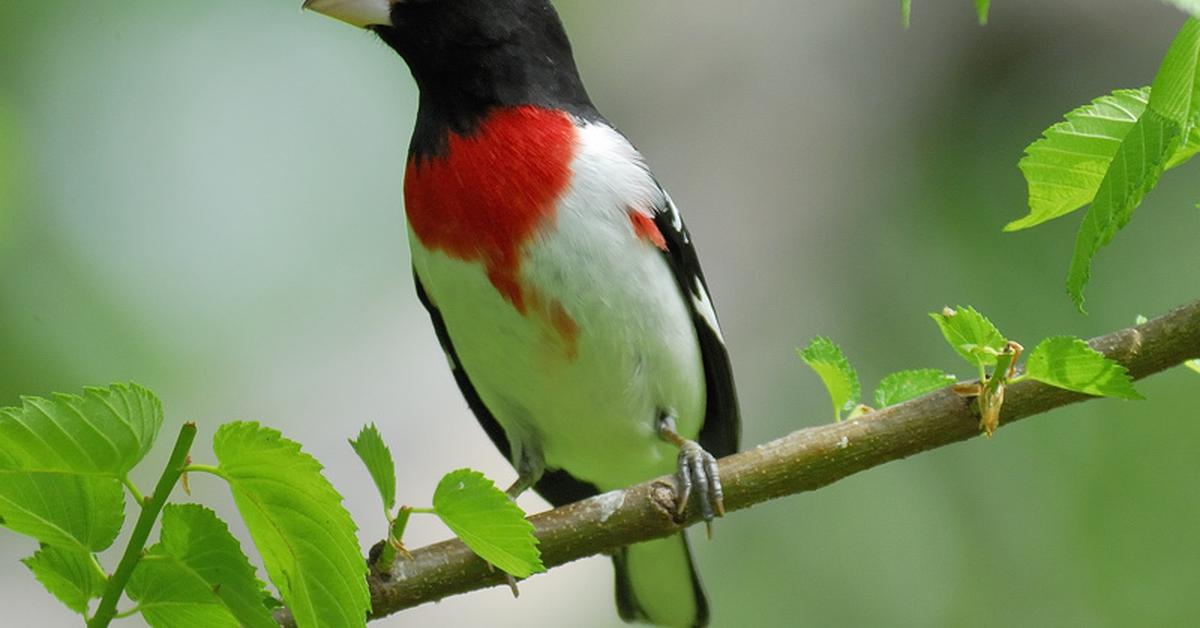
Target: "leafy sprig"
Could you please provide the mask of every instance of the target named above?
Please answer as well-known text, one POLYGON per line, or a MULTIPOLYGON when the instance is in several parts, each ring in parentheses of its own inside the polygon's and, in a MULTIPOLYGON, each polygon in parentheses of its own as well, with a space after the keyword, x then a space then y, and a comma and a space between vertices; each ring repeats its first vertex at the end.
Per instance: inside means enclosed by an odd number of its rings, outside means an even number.
MULTIPOLYGON (((1069 214, 1091 203, 1112 164, 1118 149, 1145 111, 1150 98, 1151 88, 1147 86, 1140 89, 1120 89, 1065 114, 1065 119, 1046 130, 1041 138, 1029 146, 1019 164, 1028 186, 1029 215, 1005 225, 1005 231, 1023 230, 1069 214)), ((1200 128, 1193 128, 1184 141, 1166 163, 1167 170, 1184 164, 1200 150, 1200 128)))
MULTIPOLYGON (((833 404, 835 421, 840 421, 844 418, 855 418, 873 409, 860 402, 861 389, 857 373, 838 345, 825 337, 815 337, 806 348, 797 350, 802 360, 816 372, 824 384, 833 404)), ((937 369, 917 369, 893 373, 882 379, 875 392, 875 401, 879 407, 894 405, 953 384, 956 378, 937 369)))
MULTIPOLYGON (((1005 230, 1024 229, 1061 216, 1091 203, 1078 232, 1067 279, 1067 291, 1078 308, 1083 311, 1084 289, 1090 280, 1092 262, 1099 249, 1110 243, 1118 232, 1127 225, 1146 194, 1154 188, 1165 170, 1181 165, 1200 150, 1200 18, 1188 19, 1170 46, 1150 89, 1116 91, 1067 114, 1066 120, 1049 128, 1040 139, 1029 146, 1020 165, 1029 186, 1029 215, 1008 225, 1005 230)), ((1196 2, 1177 0, 1173 3, 1196 14, 1196 2)))
POLYGON ((839 347, 829 339, 822 337, 815 337, 805 349, 798 349, 799 356, 807 365, 815 371, 824 384, 831 398, 835 421, 841 421, 844 412, 852 412, 859 402, 861 387, 857 374, 839 347))
POLYGON ((314 626, 363 624, 371 603, 365 580, 367 568, 358 546, 355 525, 341 503, 341 497, 321 473, 322 466, 296 443, 283 437, 278 431, 248 421, 224 424, 213 437, 213 449, 219 462, 217 467, 191 466, 193 470, 213 472, 228 483, 239 511, 261 555, 268 574, 299 623, 314 626))
MULTIPOLYGON (((874 395, 879 408, 894 405, 952 385, 958 393, 978 399, 982 430, 990 436, 998 426, 1006 386, 1027 378, 1060 388, 1085 394, 1126 399, 1142 399, 1125 368, 1092 348, 1079 338, 1064 336, 1051 337, 1041 341, 1029 356, 1023 374, 1018 374, 1017 362, 1024 350, 1020 344, 1005 337, 987 317, 971 307, 946 308, 931 315, 948 345, 963 359, 978 371, 979 377, 975 382, 956 384, 954 377, 936 369, 922 369, 897 372, 884 377, 874 395)), ((817 372, 826 386, 835 407, 835 420, 841 420, 843 411, 857 407, 860 413, 871 409, 859 405, 858 375, 835 343, 819 336, 805 349, 800 351, 801 358, 817 372)))
POLYGON ((411 514, 434 514, 473 551, 484 560, 513 576, 523 578, 544 571, 532 525, 525 518, 525 514, 508 495, 480 473, 469 469, 456 470, 444 476, 435 489, 432 508, 401 507, 394 516, 390 514, 395 507, 395 473, 393 459, 377 428, 369 424, 349 443, 363 462, 380 493, 388 520, 388 539, 381 547, 374 566, 377 571, 389 572, 397 553, 407 554, 402 541, 403 533, 411 514))
MULTIPOLYGON (((23 562, 48 591, 95 628, 106 626, 115 618, 138 614, 152 627, 189 625, 266 627, 276 625, 270 609, 275 603, 227 525, 212 511, 198 505, 166 503, 185 472, 211 474, 226 482, 271 580, 299 626, 364 626, 370 605, 365 576, 368 568, 359 550, 355 525, 342 505, 342 498, 322 474, 322 465, 279 432, 256 423, 236 422, 219 427, 212 442, 218 465, 192 463, 190 452, 197 426, 185 423, 153 493, 144 496, 128 477, 153 446, 163 422, 162 405, 150 391, 134 384, 118 384, 105 388, 87 388, 83 394, 24 398, 20 407, 0 409, 0 522, 11 530, 37 539, 41 548, 23 562), (111 546, 124 524, 124 495, 126 491, 142 507, 120 561, 110 577, 96 555, 111 546), (116 605, 125 593, 137 606, 120 612, 116 605), (146 548, 154 526, 160 526, 158 543, 146 548), (87 611, 95 599, 101 600, 92 614, 87 611)), ((482 558, 519 578, 544 570, 530 523, 507 496, 479 473, 463 469, 444 476, 434 495, 432 509, 395 508, 396 478, 393 460, 376 427, 369 426, 351 444, 368 468, 388 513, 389 547, 403 549, 399 542, 411 512, 434 512, 482 558)))

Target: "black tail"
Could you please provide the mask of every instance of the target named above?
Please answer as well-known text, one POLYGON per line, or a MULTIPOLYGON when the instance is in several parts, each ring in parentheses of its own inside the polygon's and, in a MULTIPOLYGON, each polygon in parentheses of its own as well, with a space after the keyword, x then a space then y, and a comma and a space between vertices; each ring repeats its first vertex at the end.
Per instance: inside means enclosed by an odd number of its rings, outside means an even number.
POLYGON ((706 626, 709 618, 707 598, 694 565, 686 536, 682 533, 676 536, 633 545, 622 549, 613 556, 616 575, 616 596, 620 616, 627 621, 640 621, 673 628, 689 628, 706 626))

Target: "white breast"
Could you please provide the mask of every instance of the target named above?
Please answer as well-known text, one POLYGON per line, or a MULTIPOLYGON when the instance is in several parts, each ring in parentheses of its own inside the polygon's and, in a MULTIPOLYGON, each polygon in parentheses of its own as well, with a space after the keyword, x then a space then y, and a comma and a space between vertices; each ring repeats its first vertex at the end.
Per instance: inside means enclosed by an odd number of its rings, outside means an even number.
POLYGON ((676 451, 657 437, 656 424, 660 410, 674 411, 681 435, 695 439, 704 414, 705 386, 700 351, 693 324, 678 287, 660 251, 634 233, 628 211, 662 204, 661 193, 633 147, 617 132, 602 124, 580 125, 571 185, 560 201, 556 219, 526 249, 519 279, 530 295, 523 315, 494 289, 480 263, 461 261, 424 248, 411 236, 414 265, 434 305, 441 311, 458 356, 478 394, 505 430, 516 455, 540 455, 548 467, 562 469, 607 491, 672 471, 676 451), (569 320, 578 328, 573 336, 569 320))

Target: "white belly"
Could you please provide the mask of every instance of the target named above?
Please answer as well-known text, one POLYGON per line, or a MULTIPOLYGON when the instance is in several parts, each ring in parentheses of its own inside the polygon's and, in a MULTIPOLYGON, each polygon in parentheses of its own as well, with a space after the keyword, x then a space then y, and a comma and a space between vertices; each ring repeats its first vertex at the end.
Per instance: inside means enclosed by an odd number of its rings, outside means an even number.
POLYGON ((430 299, 441 312, 459 359, 482 400, 504 429, 513 448, 514 463, 521 454, 540 456, 548 468, 564 470, 607 491, 674 470, 676 450, 657 436, 657 421, 664 410, 674 413, 680 434, 695 439, 704 415, 705 389, 702 361, 692 320, 669 268, 658 249, 633 234, 628 215, 630 201, 649 203, 657 188, 634 159, 616 159, 611 145, 625 140, 607 128, 593 126, 582 129, 572 185, 560 202, 556 221, 528 248, 518 276, 528 295, 524 315, 495 289, 480 263, 459 260, 425 248, 411 236, 414 265, 430 299), (560 314, 566 314, 578 330, 574 335, 560 314))

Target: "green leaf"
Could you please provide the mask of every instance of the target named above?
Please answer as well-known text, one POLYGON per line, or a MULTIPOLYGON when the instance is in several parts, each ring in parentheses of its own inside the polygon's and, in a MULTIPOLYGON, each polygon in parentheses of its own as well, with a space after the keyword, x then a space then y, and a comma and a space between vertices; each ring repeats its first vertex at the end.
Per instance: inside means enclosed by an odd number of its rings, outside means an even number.
POLYGON ((56 394, 50 399, 25 397, 20 408, 0 409, 0 469, 42 472, 63 472, 121 478, 144 457, 155 440, 162 422, 162 405, 151 392, 135 384, 119 384, 106 388, 86 388, 83 396, 56 394))
POLYGON ((911 0, 900 0, 902 24, 903 28, 908 29, 911 24, 911 0))
POLYGON ((1164 0, 1167 2, 1176 6, 1182 10, 1200 18, 1200 0, 1164 0))
POLYGON ((1187 162, 1200 151, 1200 125, 1194 124, 1189 127, 1180 145, 1167 161, 1166 168, 1168 170, 1175 168, 1187 162))
POLYGON ((0 470, 0 518, 6 526, 16 532, 30 536, 45 544, 82 552, 99 552, 110 546, 120 531, 124 518, 124 494, 120 482, 112 478, 55 473, 30 473, 0 470))
POLYGON ((73 611, 86 616, 88 601, 102 596, 107 577, 99 568, 91 553, 45 545, 34 555, 20 561, 31 570, 37 580, 52 594, 73 611))
POLYGON ((395 508, 395 493, 396 489, 395 466, 390 452, 375 425, 371 424, 363 428, 355 440, 351 440, 350 444, 358 456, 366 466, 370 475, 381 495, 385 510, 389 513, 395 508))
POLYGON ((1143 113, 1149 98, 1150 87, 1139 90, 1119 90, 1095 100, 1066 114, 1065 119, 1044 131, 1042 137, 1027 147, 1019 165, 1027 183, 1030 214, 1005 226, 1004 230, 1009 232, 1029 228, 1069 213, 1091 202, 1121 142, 1143 113))
POLYGON ((127 585, 127 594, 136 602, 146 623, 154 628, 238 628, 238 621, 207 582, 180 560, 160 553, 151 553, 141 558, 127 585))
POLYGON ((0 517, 10 529, 33 537, 46 544, 83 553, 100 551, 108 547, 119 533, 124 517, 124 495, 119 479, 144 457, 157 435, 162 419, 161 405, 151 392, 135 384, 119 384, 106 388, 87 388, 82 396, 57 394, 50 399, 24 397, 21 408, 0 408, 0 517))
MULTIPOLYGON (((1117 90, 1067 114, 1065 120, 1047 129, 1041 138, 1027 148, 1019 166, 1027 182, 1030 214, 1005 226, 1005 232, 1026 229, 1070 213, 1093 201, 1119 146, 1143 114, 1151 94, 1151 88, 1147 87, 1138 90, 1117 90)), ((1166 168, 1173 168, 1186 162, 1200 150, 1200 127, 1194 127, 1183 144, 1168 160, 1166 168)))
POLYGON ((1200 373, 1200 359, 1195 360, 1191 360, 1185 363, 1186 366, 1195 372, 1200 373))
POLYGON ((210 510, 195 504, 165 506, 162 516, 160 542, 148 550, 147 555, 155 560, 141 560, 130 581, 128 591, 131 598, 137 601, 146 621, 153 626, 226 624, 251 628, 273 628, 277 625, 263 601, 265 591, 239 544, 222 521, 210 510), (223 613, 213 606, 224 607, 223 613))
POLYGON ((995 366, 996 356, 1005 349, 1006 341, 997 328, 985 317, 973 308, 960 306, 956 309, 945 308, 942 313, 930 313, 931 317, 938 325, 945 339, 956 352, 970 363, 981 367, 995 366))
POLYGON ((262 557, 268 574, 301 626, 363 626, 370 603, 365 577, 367 568, 356 539, 356 527, 341 503, 342 499, 321 473, 322 466, 294 442, 284 438, 278 431, 249 422, 237 422, 223 425, 214 436, 214 450, 219 462, 218 469, 229 484, 236 504, 262 557))
POLYGON ((850 412, 858 403, 861 390, 859 381, 856 373, 838 346, 826 337, 815 337, 804 350, 798 350, 799 357, 814 370, 822 380, 830 396, 833 405, 835 421, 840 421, 843 412, 850 412))
POLYGON ((1156 185, 1171 157, 1179 150, 1200 112, 1200 21, 1193 18, 1188 20, 1172 44, 1158 72, 1145 111, 1120 145, 1079 230, 1067 282, 1068 292, 1079 309, 1083 311, 1083 291, 1090 278, 1091 261, 1100 248, 1108 243, 1130 220, 1133 212, 1147 193, 1156 185))
POLYGON ((469 469, 461 469, 447 474, 438 484, 433 499, 433 509, 444 523, 476 554, 500 569, 520 579, 545 570, 540 558, 533 526, 525 518, 524 512, 502 491, 480 473, 469 469))
POLYGON ((975 5, 979 22, 982 25, 986 25, 988 21, 990 5, 990 0, 975 0, 975 5))
POLYGON ((893 373, 883 378, 876 390, 875 397, 877 406, 881 408, 901 403, 956 383, 957 378, 938 369, 919 369, 917 370, 907 370, 893 373))
POLYGON ((1183 129, 1179 125, 1148 108, 1122 143, 1078 232, 1067 281, 1068 292, 1078 308, 1083 311, 1084 300, 1083 291, 1090 279, 1090 268, 1092 260, 1099 249, 1110 242, 1119 230, 1127 224, 1134 210, 1145 196, 1156 184, 1165 168, 1167 156, 1174 151, 1183 129))
POLYGON ((1152 88, 1148 109, 1153 110, 1184 127, 1189 127, 1200 121, 1200 20, 1191 17, 1176 36, 1158 70, 1152 88))
POLYGON ((1124 367, 1095 350, 1081 339, 1067 336, 1046 338, 1034 349, 1027 362, 1026 373, 1028 377, 1056 387, 1091 395, 1135 399, 1144 398, 1134 389, 1132 380, 1124 367))

